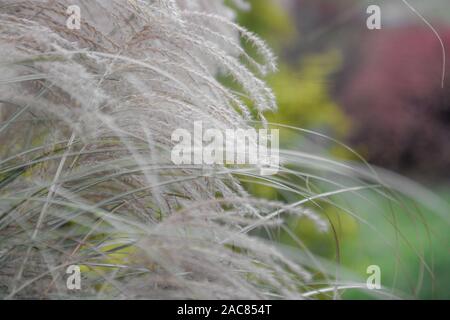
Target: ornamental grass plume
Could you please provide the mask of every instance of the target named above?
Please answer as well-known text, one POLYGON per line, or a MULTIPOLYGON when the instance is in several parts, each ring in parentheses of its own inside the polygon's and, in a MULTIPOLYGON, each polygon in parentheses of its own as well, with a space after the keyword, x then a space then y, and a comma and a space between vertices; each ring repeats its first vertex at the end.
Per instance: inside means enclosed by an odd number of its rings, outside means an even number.
MULTIPOLYGON (((342 193, 359 197, 363 191, 375 192, 395 202, 398 198, 383 182, 425 201, 426 193, 416 185, 353 163, 340 163, 323 154, 312 154, 305 150, 280 150, 282 160, 279 175, 268 177, 260 176, 258 168, 223 165, 210 168, 176 165, 171 162, 172 132, 198 120, 215 129, 250 128, 257 122, 267 125, 262 113, 276 109, 275 97, 261 78, 276 69, 275 57, 265 43, 249 31, 234 23, 234 12, 220 0, 78 0, 48 0, 36 1, 0 0, 0 297, 8 299, 38 298, 53 299, 79 298, 220 299, 314 298, 319 293, 332 291, 337 298, 340 288, 365 288, 364 282, 349 283, 335 277, 335 271, 310 254, 300 238, 292 234, 300 249, 285 248, 270 236, 279 230, 288 231, 287 218, 295 216, 312 220, 319 230, 329 230, 329 222, 321 212, 321 202, 342 207, 335 199, 342 193), (244 187, 244 182, 263 186, 280 192, 285 196, 275 201, 250 194, 244 187), (73 292, 66 287, 66 269, 77 264, 82 270, 81 290, 73 292), (81 8, 81 30, 66 28, 67 7, 76 4, 81 8), (242 49, 241 41, 249 42, 256 48, 257 56, 252 57, 242 49), (237 84, 233 89, 218 80, 218 75, 226 75, 237 84)), ((298 134, 313 134, 292 127, 298 134)), ((234 1, 239 7, 245 7, 244 1, 234 1)), ((358 216, 349 208, 343 208, 351 215, 358 216)))

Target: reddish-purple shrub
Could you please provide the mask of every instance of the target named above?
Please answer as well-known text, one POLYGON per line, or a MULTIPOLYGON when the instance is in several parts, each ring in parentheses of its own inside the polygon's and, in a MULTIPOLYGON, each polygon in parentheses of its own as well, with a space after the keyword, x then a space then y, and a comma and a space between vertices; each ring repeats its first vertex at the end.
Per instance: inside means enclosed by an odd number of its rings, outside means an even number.
MULTIPOLYGON (((341 104, 352 119, 354 124, 350 136, 350 142, 361 149, 372 163, 378 164, 395 170, 422 175, 437 174, 449 174, 450 161, 450 71, 448 67, 445 87, 441 88, 442 62, 442 50, 438 40, 429 29, 411 26, 395 29, 390 29, 369 33, 357 53, 358 59, 352 61, 351 71, 347 71, 346 79, 339 93, 341 104)), ((445 44, 450 44, 450 28, 440 28, 440 33, 445 44)))

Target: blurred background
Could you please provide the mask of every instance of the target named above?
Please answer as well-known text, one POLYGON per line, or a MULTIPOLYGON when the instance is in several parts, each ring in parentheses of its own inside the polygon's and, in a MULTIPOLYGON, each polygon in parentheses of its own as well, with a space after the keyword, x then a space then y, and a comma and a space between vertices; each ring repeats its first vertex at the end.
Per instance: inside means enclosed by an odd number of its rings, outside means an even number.
MULTIPOLYGON (((347 144, 375 166, 385 168, 415 180, 431 189, 446 201, 450 202, 450 42, 450 2, 446 0, 409 0, 410 4, 432 24, 441 37, 447 50, 446 80, 442 89, 441 82, 443 62, 440 42, 431 29, 403 1, 321 0, 251 0, 252 11, 240 12, 238 19, 240 23, 266 40, 279 56, 279 72, 269 76, 267 80, 278 96, 279 114, 267 114, 269 121, 303 128, 324 134, 347 144), (381 30, 369 30, 365 22, 369 16, 366 11, 371 3, 381 6, 381 30)), ((448 228, 418 204, 407 200, 401 206, 418 210, 422 219, 402 214, 384 200, 369 194, 371 205, 356 202, 354 198, 347 199, 359 212, 378 232, 355 221, 350 215, 341 215, 335 207, 326 208, 327 217, 335 227, 332 233, 321 234, 307 221, 292 220, 291 229, 305 240, 305 244, 314 254, 332 260, 365 278, 367 266, 375 264, 381 267, 383 285, 416 298, 427 299, 450 299, 450 237, 439 237, 435 234, 448 235, 448 228), (406 240, 400 243, 398 237, 406 240)), ((329 152, 341 159, 356 160, 352 153, 331 143, 327 147, 329 152)), ((368 298, 364 293, 349 290, 343 294, 343 298, 368 298)), ((296 138, 286 133, 281 135, 284 145, 296 146, 296 138)), ((281 232, 278 236, 280 241, 290 244, 291 238, 281 232)), ((253 192, 264 193, 263 188, 253 192)), ((274 198, 281 196, 268 194, 274 198)))

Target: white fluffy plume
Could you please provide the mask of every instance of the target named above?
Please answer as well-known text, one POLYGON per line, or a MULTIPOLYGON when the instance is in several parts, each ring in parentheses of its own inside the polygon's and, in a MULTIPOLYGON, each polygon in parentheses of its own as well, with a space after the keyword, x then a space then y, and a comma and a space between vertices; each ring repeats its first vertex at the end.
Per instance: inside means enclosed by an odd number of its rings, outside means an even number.
POLYGON ((0 227, 2 275, 0 282, 0 295, 6 297, 64 297, 65 289, 61 275, 69 264, 83 265, 86 275, 83 296, 140 298, 259 298, 273 296, 298 297, 298 286, 309 274, 268 245, 239 231, 255 222, 264 210, 273 209, 280 204, 251 200, 235 178, 224 168, 215 176, 208 177, 196 168, 174 166, 170 161, 171 131, 198 119, 215 128, 247 128, 252 113, 237 94, 216 80, 218 71, 231 76, 253 102, 257 113, 276 107, 273 94, 255 74, 264 74, 275 69, 274 57, 266 45, 250 32, 232 22, 233 12, 218 1, 205 0, 111 1, 15 1, 0 1, 1 134, 2 138, 0 227), (74 4, 81 8, 81 30, 72 30, 66 27, 67 7, 74 4), (241 47, 241 37, 256 46, 261 57, 250 58, 241 47), (244 65, 239 57, 247 59, 244 65))

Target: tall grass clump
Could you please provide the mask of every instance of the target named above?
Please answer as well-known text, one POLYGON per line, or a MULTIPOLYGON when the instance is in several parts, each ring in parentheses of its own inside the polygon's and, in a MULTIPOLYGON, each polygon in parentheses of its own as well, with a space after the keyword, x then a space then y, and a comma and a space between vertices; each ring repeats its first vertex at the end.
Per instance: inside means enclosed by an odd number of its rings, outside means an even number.
MULTIPOLYGON (((336 275, 337 266, 314 256, 297 235, 290 232, 287 220, 295 216, 312 220, 319 230, 329 232, 332 223, 322 211, 324 205, 334 206, 362 223, 368 223, 357 214, 362 208, 351 208, 341 195, 366 199, 368 194, 376 194, 399 206, 403 202, 401 192, 431 206, 437 212, 442 212, 440 203, 414 183, 353 163, 335 161, 315 145, 318 139, 336 143, 325 137, 294 128, 286 128, 299 135, 315 137, 302 148, 281 151, 282 164, 277 176, 261 176, 257 167, 215 166, 211 168, 174 165, 170 158, 172 146, 171 134, 175 129, 189 127, 195 120, 215 129, 250 128, 256 121, 267 127, 263 112, 276 110, 275 96, 260 78, 276 69, 275 58, 265 44, 251 32, 233 23, 234 13, 220 0, 81 0, 77 1, 49 0, 36 1, 0 0, 0 297, 8 299, 27 298, 147 298, 154 299, 177 298, 245 298, 249 299, 286 298, 290 299, 313 298, 330 291, 337 298, 341 288, 365 288, 364 280, 336 275), (82 268, 82 289, 74 292, 66 289, 66 268, 76 264, 82 268), (74 3, 81 8, 81 30, 66 28, 66 8, 74 3), (294 248, 282 246, 274 238, 281 231, 289 234, 298 246, 294 248), (257 192, 249 193, 248 184, 276 191, 277 196, 264 198, 257 192), (239 90, 232 89, 216 79, 219 74, 232 78, 239 90), (252 57, 240 46, 244 40, 256 48, 258 56, 252 57)), ((394 226, 398 240, 408 242, 394 226)), ((238 6, 245 7, 243 1, 232 1, 238 6)), ((414 212, 406 208, 407 214, 416 217, 414 212)), ((433 273, 423 258, 427 272, 433 273)))

